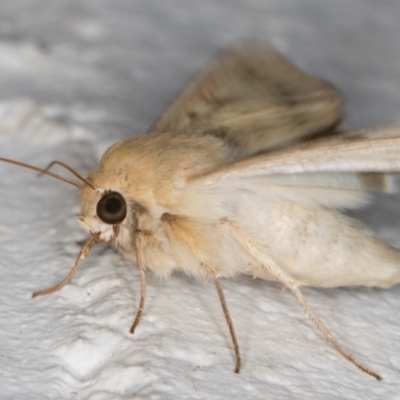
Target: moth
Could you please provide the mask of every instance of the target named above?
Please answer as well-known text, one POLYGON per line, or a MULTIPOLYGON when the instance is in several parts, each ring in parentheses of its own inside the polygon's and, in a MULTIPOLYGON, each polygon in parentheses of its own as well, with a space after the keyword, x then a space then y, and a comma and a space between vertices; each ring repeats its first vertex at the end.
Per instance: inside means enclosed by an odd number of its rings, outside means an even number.
POLYGON ((188 84, 146 134, 119 141, 105 152, 97 169, 86 178, 62 162, 54 161, 45 170, 5 158, 0 160, 36 170, 73 184, 80 189, 81 212, 77 222, 90 234, 73 268, 64 280, 50 289, 34 292, 33 297, 58 291, 71 280, 95 242, 110 243, 127 258, 136 262, 140 273, 141 291, 139 308, 131 329, 132 334, 141 320, 146 298, 146 274, 148 269, 161 276, 167 276, 177 269, 201 279, 213 278, 231 337, 236 359, 235 372, 239 372, 241 365, 239 345, 223 292, 220 280, 242 274, 277 282, 292 293, 321 333, 343 356, 361 370, 379 380, 380 376, 357 360, 338 342, 300 292, 301 286, 330 287, 361 285, 387 288, 400 282, 400 251, 375 239, 367 229, 339 210, 358 208, 368 202, 368 190, 390 190, 390 175, 400 171, 400 124, 357 131, 341 131, 337 128, 343 116, 342 101, 336 89, 325 81, 304 73, 277 51, 268 45, 247 42, 238 44, 220 53, 188 84), (53 173, 49 169, 57 163, 72 172, 83 183, 78 183, 53 173))

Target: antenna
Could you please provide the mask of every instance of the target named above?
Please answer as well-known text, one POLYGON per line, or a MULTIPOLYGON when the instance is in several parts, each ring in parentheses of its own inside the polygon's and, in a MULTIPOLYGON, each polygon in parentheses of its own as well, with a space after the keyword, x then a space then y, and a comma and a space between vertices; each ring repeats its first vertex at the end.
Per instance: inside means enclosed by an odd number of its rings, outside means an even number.
POLYGON ((70 184, 81 189, 83 188, 83 185, 64 177, 57 174, 53 173, 48 170, 52 166, 56 164, 62 166, 68 170, 85 183, 90 186, 94 189, 96 189, 93 184, 91 184, 88 180, 84 178, 77 172, 74 169, 63 163, 58 161, 54 161, 45 169, 40 168, 32 165, 17 161, 6 158, 0 157, 0 161, 15 165, 36 171, 40 173, 40 174, 44 174, 65 182, 70 184))

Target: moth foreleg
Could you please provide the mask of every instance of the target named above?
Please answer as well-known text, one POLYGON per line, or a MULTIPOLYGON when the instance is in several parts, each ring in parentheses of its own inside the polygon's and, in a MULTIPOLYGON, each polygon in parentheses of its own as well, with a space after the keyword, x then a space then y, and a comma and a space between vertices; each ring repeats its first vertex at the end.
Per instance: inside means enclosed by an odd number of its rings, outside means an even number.
POLYGON ((146 269, 144 253, 144 247, 143 234, 139 229, 135 233, 135 243, 137 263, 138 268, 140 273, 141 289, 141 294, 139 306, 135 319, 130 329, 130 333, 133 334, 140 321, 141 320, 144 308, 146 295, 146 269))
POLYGON ((365 366, 344 349, 342 345, 338 341, 332 334, 312 308, 299 290, 298 283, 288 274, 270 257, 264 252, 260 251, 256 243, 238 226, 227 218, 223 219, 220 223, 228 223, 230 226, 234 235, 243 248, 261 264, 262 268, 267 269, 269 273, 273 275, 283 286, 291 290, 291 291, 298 302, 303 308, 310 318, 311 320, 327 341, 333 345, 340 354, 362 371, 372 376, 378 380, 382 379, 379 375, 365 366))
POLYGON ((223 311, 229 330, 233 344, 235 355, 236 361, 235 368, 234 372, 239 374, 241 366, 241 359, 239 345, 235 332, 233 324, 227 305, 226 301, 220 281, 218 275, 213 268, 211 268, 209 264, 203 263, 202 262, 202 266, 206 269, 208 275, 211 275, 214 279, 214 281, 217 292, 223 311))
POLYGON ((90 237, 85 243, 76 260, 75 264, 67 276, 60 282, 56 285, 50 288, 43 290, 34 292, 31 297, 35 297, 45 295, 53 293, 61 289, 72 280, 74 276, 81 266, 83 262, 89 253, 95 241, 94 237, 90 237))

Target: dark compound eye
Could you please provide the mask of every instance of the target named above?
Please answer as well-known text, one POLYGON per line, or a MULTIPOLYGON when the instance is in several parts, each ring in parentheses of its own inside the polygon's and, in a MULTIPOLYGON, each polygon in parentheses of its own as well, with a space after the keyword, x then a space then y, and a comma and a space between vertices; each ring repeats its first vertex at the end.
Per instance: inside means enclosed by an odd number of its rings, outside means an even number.
POLYGON ((105 223, 113 225, 121 223, 125 219, 127 212, 127 208, 126 203, 122 195, 117 192, 112 191, 105 194, 99 201, 97 205, 97 216, 105 223))

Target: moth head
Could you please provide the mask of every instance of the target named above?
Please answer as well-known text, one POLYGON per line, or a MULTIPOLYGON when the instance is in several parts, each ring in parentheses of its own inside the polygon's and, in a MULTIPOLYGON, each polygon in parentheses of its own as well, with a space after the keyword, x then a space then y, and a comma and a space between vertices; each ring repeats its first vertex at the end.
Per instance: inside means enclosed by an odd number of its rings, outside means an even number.
POLYGON ((113 242, 118 236, 121 230, 121 224, 127 225, 126 221, 128 216, 128 206, 126 198, 120 191, 112 189, 94 189, 86 186, 82 189, 81 196, 81 214, 77 216, 78 223, 99 242, 106 243, 113 242))
POLYGON ((53 161, 44 169, 24 163, 6 158, 0 157, 0 161, 16 165, 37 171, 42 175, 48 175, 77 187, 81 190, 81 214, 77 216, 79 224, 98 241, 106 243, 111 242, 117 238, 121 230, 121 225, 125 223, 128 215, 128 209, 126 197, 123 193, 124 187, 114 189, 112 188, 104 189, 99 186, 108 187, 110 182, 102 182, 106 185, 98 185, 97 180, 102 177, 100 173, 94 173, 87 179, 65 163, 58 161, 53 161), (79 183, 49 171, 54 165, 58 165, 68 170, 84 183, 79 183))

